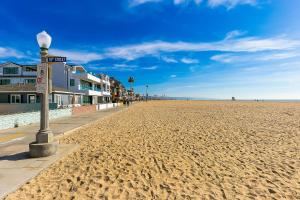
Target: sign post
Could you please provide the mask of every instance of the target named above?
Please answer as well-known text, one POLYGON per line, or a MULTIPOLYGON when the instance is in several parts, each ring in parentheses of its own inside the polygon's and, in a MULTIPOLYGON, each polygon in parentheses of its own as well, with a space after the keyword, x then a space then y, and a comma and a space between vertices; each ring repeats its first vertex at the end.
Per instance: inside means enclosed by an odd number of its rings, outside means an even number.
POLYGON ((39 93, 45 94, 47 92, 48 78, 48 63, 42 63, 37 66, 37 71, 36 88, 36 92, 39 93))

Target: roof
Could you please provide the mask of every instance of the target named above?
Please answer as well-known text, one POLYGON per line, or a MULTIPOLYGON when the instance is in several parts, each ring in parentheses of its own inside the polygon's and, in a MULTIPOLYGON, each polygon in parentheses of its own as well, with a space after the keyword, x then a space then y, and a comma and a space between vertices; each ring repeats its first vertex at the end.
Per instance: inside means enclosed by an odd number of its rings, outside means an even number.
POLYGON ((14 62, 8 61, 9 62, 1 63, 0 66, 1 66, 5 65, 10 64, 16 65, 20 67, 35 67, 36 69, 37 65, 38 64, 19 64, 14 62))
MULTIPOLYGON (((0 93, 9 92, 36 92, 36 88, 34 84, 10 84, 8 85, 0 85, 0 93)), ((70 91, 65 88, 62 88, 54 86, 52 88, 53 92, 60 93, 69 93, 80 94, 82 93, 78 93, 70 91)))
POLYGON ((10 61, 0 64, 0 66, 6 65, 9 64, 17 65, 17 66, 21 67, 21 65, 10 61))

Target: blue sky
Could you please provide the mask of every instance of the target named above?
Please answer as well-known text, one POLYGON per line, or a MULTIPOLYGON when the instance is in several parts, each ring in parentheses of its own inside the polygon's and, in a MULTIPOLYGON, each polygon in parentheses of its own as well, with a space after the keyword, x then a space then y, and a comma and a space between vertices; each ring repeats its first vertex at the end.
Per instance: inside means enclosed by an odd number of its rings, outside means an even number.
POLYGON ((300 99, 300 34, 299 13, 300 0, 120 0, 106 1, 102 0, 72 1, 45 0, 41 1, 33 0, 22 1, 2 0, 0 8, 0 62, 13 61, 21 63, 38 63, 38 48, 35 36, 39 31, 46 30, 52 37, 50 53, 67 57, 70 62, 84 65, 89 71, 106 73, 119 79, 127 85, 127 76, 134 76, 136 80, 135 89, 141 93, 145 93, 145 84, 149 85, 150 94, 165 94, 171 96, 205 97, 212 98, 229 98, 233 96, 243 99, 268 99, 272 98, 281 99, 300 99))

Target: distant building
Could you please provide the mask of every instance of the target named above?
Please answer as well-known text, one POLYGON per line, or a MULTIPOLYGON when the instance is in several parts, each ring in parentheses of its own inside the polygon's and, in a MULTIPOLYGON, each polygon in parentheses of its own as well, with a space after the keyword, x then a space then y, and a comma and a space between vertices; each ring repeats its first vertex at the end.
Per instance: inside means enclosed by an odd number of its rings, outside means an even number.
POLYGON ((126 96, 126 89, 121 82, 113 77, 110 77, 110 88, 112 100, 114 102, 118 102, 122 101, 123 97, 126 96))

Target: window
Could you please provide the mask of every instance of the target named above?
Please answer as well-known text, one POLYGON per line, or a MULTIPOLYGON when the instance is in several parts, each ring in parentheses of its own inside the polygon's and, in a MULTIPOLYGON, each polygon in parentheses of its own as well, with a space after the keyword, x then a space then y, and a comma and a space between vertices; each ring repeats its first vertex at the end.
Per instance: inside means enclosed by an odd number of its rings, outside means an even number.
POLYGON ((25 83, 28 84, 35 84, 36 83, 36 79, 25 79, 25 83))
POLYGON ((55 104, 56 102, 59 106, 62 105, 62 100, 61 95, 55 95, 55 104))
POLYGON ((19 94, 13 94, 12 96, 11 94, 10 103, 16 103, 14 104, 21 103, 21 95, 19 94))
POLYGON ((37 70, 37 68, 35 67, 26 67, 25 70, 27 72, 36 72, 37 70))
POLYGON ((90 97, 88 96, 83 96, 83 104, 90 104, 90 97))
POLYGON ((18 74, 18 67, 6 67, 4 68, 3 69, 3 74, 18 74))
POLYGON ((6 85, 10 84, 10 79, 0 79, 0 85, 6 85))
POLYGON ((36 95, 34 94, 28 94, 27 98, 28 98, 27 104, 28 103, 36 103, 36 95))
POLYGON ((75 86, 75 80, 74 79, 70 79, 70 86, 75 86))
POLYGON ((80 80, 80 89, 83 90, 92 90, 92 83, 82 80, 80 80))

